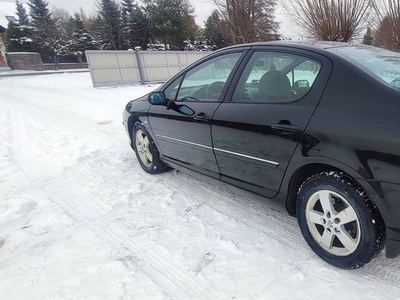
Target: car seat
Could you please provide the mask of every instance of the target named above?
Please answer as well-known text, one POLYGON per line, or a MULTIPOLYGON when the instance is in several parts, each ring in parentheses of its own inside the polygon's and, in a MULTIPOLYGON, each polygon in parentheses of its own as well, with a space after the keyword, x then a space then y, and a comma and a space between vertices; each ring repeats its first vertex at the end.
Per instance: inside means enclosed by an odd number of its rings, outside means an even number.
POLYGON ((293 100, 291 96, 292 95, 291 90, 291 85, 289 79, 283 73, 279 71, 274 70, 266 73, 262 76, 259 82, 258 87, 259 93, 258 100, 262 100, 266 102, 289 102, 293 100))

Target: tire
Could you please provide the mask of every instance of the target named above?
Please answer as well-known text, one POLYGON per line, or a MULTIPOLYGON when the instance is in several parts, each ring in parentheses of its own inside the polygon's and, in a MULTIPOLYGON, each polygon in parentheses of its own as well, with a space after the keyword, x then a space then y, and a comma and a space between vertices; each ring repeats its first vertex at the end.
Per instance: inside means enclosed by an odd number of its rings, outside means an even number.
POLYGON ((150 135, 142 124, 138 122, 134 126, 131 135, 133 147, 140 165, 144 171, 150 174, 158 174, 166 171, 170 169, 166 164, 162 162, 159 156, 159 152, 153 140, 150 135))
POLYGON ((383 248, 385 241, 385 225, 373 201, 356 181, 341 172, 322 172, 309 178, 303 183, 298 192, 297 205, 297 218, 302 233, 309 246, 318 256, 331 265, 344 269, 355 269, 363 266, 372 260, 383 248))

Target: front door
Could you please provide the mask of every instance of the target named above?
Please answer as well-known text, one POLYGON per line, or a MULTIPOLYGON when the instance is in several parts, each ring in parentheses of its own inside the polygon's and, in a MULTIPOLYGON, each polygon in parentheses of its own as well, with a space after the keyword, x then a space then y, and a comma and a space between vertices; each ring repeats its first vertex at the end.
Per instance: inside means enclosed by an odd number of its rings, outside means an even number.
POLYGON ((231 53, 221 55, 202 62, 175 80, 164 90, 167 98, 172 101, 167 108, 160 106, 151 106, 149 113, 149 121, 161 154, 164 159, 210 176, 219 178, 219 170, 212 147, 210 120, 221 103, 222 98, 227 89, 227 84, 231 79, 244 51, 236 51, 231 53))
MULTIPOLYGON (((215 153, 222 176, 222 180, 268 197, 274 197, 278 192, 285 172, 292 155, 296 148, 303 135, 305 128, 318 104, 331 70, 330 62, 322 57, 303 54, 295 54, 282 51, 267 51, 259 50, 248 54, 248 63, 243 65, 235 79, 236 85, 232 86, 224 101, 214 115, 212 122, 212 133, 215 153)), ((310 139, 309 143, 317 142, 310 139)))

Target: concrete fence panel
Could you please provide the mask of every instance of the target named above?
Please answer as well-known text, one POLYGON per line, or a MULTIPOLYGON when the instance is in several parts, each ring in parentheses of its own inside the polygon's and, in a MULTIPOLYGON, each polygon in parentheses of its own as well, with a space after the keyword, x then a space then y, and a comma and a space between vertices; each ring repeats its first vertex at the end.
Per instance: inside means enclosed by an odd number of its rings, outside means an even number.
POLYGON ((7 57, 8 63, 10 68, 14 70, 28 70, 43 71, 44 69, 42 59, 39 53, 27 52, 9 52, 11 53, 7 53, 7 57))
POLYGON ((181 52, 159 51, 141 51, 137 52, 131 51, 106 51, 86 51, 86 55, 90 70, 94 87, 128 85, 141 83, 143 84, 164 82, 175 75, 187 66, 211 53, 208 52, 181 52))

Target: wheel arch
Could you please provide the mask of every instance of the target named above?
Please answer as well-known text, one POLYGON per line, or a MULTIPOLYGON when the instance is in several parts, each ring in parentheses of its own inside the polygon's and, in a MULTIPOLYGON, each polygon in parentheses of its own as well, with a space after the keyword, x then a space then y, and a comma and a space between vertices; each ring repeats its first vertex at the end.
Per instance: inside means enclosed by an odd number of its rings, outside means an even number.
POLYGON ((135 124, 138 123, 139 123, 144 126, 147 131, 154 141, 154 138, 148 124, 147 117, 140 116, 134 115, 136 114, 131 114, 128 120, 128 132, 130 137, 132 150, 133 148, 134 150, 134 142, 132 138, 132 136, 135 124))
POLYGON ((286 208, 289 214, 293 216, 296 216, 297 193, 303 182, 313 175, 325 171, 341 171, 341 170, 331 165, 322 163, 308 163, 310 164, 303 165, 296 169, 290 178, 289 183, 287 189, 286 204, 286 208))
MULTIPOLYGON (((133 115, 130 115, 130 116, 128 120, 128 129, 130 136, 132 135, 132 131, 135 123, 140 121, 138 117, 133 115)), ((133 141, 130 142, 133 143, 133 141)))
POLYGON ((331 171, 342 172, 361 186, 369 196, 377 209, 382 218, 382 221, 385 222, 385 216, 388 208, 385 205, 378 185, 371 183, 360 177, 360 175, 349 167, 339 162, 334 161, 332 162, 316 162, 304 164, 296 168, 290 177, 287 188, 286 201, 286 208, 289 214, 296 217, 297 193, 303 182, 313 175, 326 171, 331 171))

